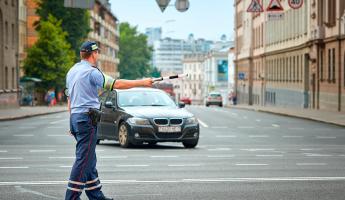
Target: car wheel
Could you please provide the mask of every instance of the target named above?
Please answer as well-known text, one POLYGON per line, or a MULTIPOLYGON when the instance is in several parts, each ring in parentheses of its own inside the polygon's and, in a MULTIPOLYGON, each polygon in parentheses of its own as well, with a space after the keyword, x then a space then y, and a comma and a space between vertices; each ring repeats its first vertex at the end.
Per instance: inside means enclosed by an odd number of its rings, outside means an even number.
POLYGON ((120 146, 124 148, 128 148, 130 145, 128 134, 128 129, 125 123, 126 122, 122 122, 119 128, 119 140, 120 146))
POLYGON ((222 107, 224 105, 220 104, 219 103, 219 107, 222 107))
POLYGON ((190 141, 186 141, 182 142, 184 147, 187 148, 195 148, 196 147, 198 143, 198 139, 190 141))
POLYGON ((96 144, 100 144, 100 139, 97 139, 96 144))
POLYGON ((208 105, 210 104, 206 104, 206 107, 210 106, 208 105))

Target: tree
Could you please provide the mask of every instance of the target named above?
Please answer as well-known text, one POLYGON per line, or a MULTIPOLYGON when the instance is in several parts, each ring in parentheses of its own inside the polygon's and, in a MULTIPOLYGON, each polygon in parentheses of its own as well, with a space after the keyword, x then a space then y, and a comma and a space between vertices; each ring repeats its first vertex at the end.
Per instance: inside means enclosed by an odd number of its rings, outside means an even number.
POLYGON ((150 73, 151 77, 153 77, 157 78, 161 76, 161 71, 159 71, 156 67, 152 67, 154 68, 151 68, 151 72, 150 73))
MULTIPOLYGON (((67 40, 71 45, 73 50, 75 51, 76 55, 79 55, 79 49, 82 43, 87 37, 89 32, 91 31, 90 26, 90 15, 88 11, 84 9, 74 8, 68 8, 64 7, 64 0, 41 0, 37 2, 39 6, 36 12, 40 17, 41 20, 47 20, 50 14, 57 18, 58 20, 62 20, 62 30, 68 33, 67 40)), ((40 28, 38 23, 37 30, 40 28)))
POLYGON ((62 30, 61 25, 61 21, 56 19, 54 16, 50 15, 46 21, 42 20, 40 22, 39 38, 37 42, 28 50, 28 54, 26 59, 25 59, 23 68, 27 76, 29 76, 42 79, 42 83, 40 84, 39 89, 45 91, 51 88, 63 88, 65 85, 65 78, 66 74, 69 69, 73 64, 75 57, 75 55, 70 45, 66 40, 67 33, 62 30))
POLYGON ((119 44, 120 48, 119 55, 120 60, 119 69, 121 78, 130 79, 137 79, 146 76, 150 75, 151 71, 150 62, 152 54, 152 48, 148 46, 147 41, 147 36, 137 31, 137 27, 132 27, 127 23, 120 23, 120 39, 119 44))

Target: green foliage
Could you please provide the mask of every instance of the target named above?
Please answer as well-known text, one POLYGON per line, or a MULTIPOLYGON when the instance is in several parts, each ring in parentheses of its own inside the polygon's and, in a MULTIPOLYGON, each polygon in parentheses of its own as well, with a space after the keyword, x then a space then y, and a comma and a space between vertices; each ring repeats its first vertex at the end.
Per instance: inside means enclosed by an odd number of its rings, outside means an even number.
MULTIPOLYGON (((47 20, 49 15, 53 15, 55 17, 59 20, 62 20, 62 27, 63 31, 67 32, 68 36, 66 37, 67 41, 71 44, 73 50, 75 51, 76 55, 79 55, 79 49, 82 43, 87 37, 89 32, 91 31, 90 26, 90 15, 88 11, 84 9, 74 8, 68 8, 64 7, 64 0, 39 0, 38 2, 39 8, 37 9, 37 13, 42 20, 47 20)), ((37 26, 38 30, 41 27, 37 26)))
POLYGON ((126 79, 136 79, 144 77, 149 76, 151 72, 151 68, 149 64, 151 59, 152 53, 152 48, 148 46, 147 41, 147 36, 138 32, 136 27, 132 27, 127 23, 120 23, 120 39, 119 43, 120 49, 119 53, 120 63, 119 65, 120 77, 126 79))
POLYGON ((155 77, 156 78, 161 77, 161 72, 155 67, 153 68, 152 68, 150 73, 151 75, 151 77, 155 77))
POLYGON ((23 67, 26 75, 28 76, 42 79, 39 89, 44 90, 51 88, 62 88, 65 84, 65 76, 69 69, 73 64, 75 57, 75 55, 69 43, 65 39, 67 33, 62 30, 61 25, 61 21, 58 21, 54 16, 50 15, 46 21, 42 20, 40 22, 39 38, 35 45, 28 49, 28 54, 23 67))

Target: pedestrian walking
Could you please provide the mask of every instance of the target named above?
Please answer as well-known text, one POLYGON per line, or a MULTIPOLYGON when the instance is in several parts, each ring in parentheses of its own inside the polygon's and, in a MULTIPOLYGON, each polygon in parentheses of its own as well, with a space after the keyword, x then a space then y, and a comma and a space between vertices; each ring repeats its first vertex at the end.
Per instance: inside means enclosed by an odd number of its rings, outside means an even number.
POLYGON ((96 155, 95 151, 97 138, 97 125, 100 115, 99 109, 100 105, 98 97, 98 89, 102 88, 107 90, 118 89, 128 89, 134 87, 152 87, 153 80, 150 78, 139 80, 122 80, 124 79, 115 80, 98 69, 96 64, 99 56, 99 49, 96 43, 92 41, 85 41, 80 48, 80 53, 81 61, 75 64, 69 71, 66 78, 66 83, 68 94, 68 105, 70 113, 70 132, 76 140, 76 158, 72 168, 65 196, 65 200, 80 200, 80 196, 84 189, 89 199, 96 200, 112 200, 112 198, 105 197, 101 190, 101 184, 96 167, 96 155))

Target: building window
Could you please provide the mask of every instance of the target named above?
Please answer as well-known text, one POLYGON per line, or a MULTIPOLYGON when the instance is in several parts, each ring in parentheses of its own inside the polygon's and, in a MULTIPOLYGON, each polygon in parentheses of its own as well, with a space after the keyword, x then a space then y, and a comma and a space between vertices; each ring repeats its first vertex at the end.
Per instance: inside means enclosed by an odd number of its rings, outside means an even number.
POLYGON ((12 89, 15 89, 15 69, 13 66, 12 71, 12 89))
POLYGON ((320 73, 319 71, 320 75, 320 79, 322 83, 324 80, 324 74, 323 59, 323 50, 321 50, 320 53, 319 57, 320 59, 320 64, 319 62, 320 66, 320 73))
POLYGON ((331 26, 335 26, 336 20, 336 0, 328 0, 328 1, 324 6, 323 17, 325 25, 331 27, 331 26))
POLYGON ((11 35, 12 39, 11 37, 12 47, 14 50, 15 46, 15 31, 14 24, 11 25, 12 37, 11 35))
POLYGON ((335 59, 335 48, 333 48, 332 51, 332 80, 334 84, 336 81, 336 74, 335 73, 336 69, 334 68, 336 68, 335 59))
POLYGON ((9 34, 8 27, 8 23, 6 20, 5 25, 5 37, 6 45, 8 45, 8 40, 9 34))
POLYGON ((8 68, 6 65, 5 70, 5 89, 6 89, 10 88, 8 86, 8 68))
POLYGON ((331 80, 331 49, 328 49, 328 75, 327 73, 328 77, 327 79, 329 83, 331 80))

